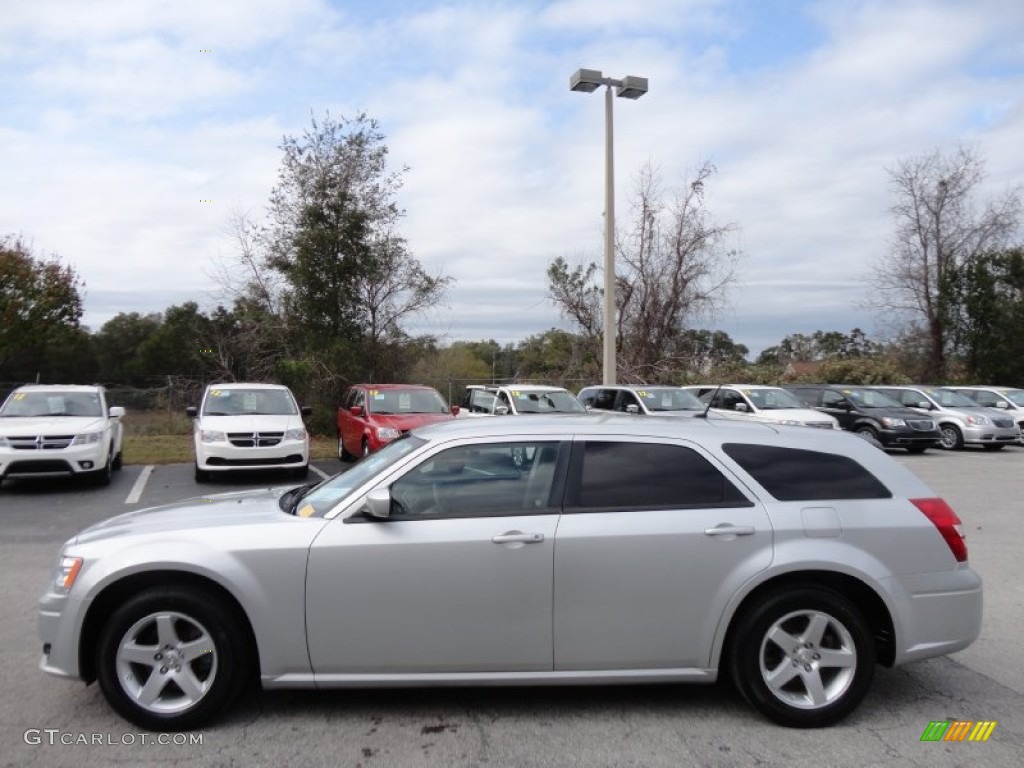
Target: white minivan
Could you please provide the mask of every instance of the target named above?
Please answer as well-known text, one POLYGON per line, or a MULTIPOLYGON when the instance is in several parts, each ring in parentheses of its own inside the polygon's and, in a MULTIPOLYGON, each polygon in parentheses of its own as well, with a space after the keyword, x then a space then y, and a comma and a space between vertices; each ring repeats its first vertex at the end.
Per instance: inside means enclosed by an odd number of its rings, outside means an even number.
POLYGON ((703 403, 710 406, 709 413, 719 417, 768 423, 832 429, 840 429, 836 419, 830 415, 809 407, 794 395, 779 386, 732 384, 728 385, 693 385, 681 387, 696 395, 703 403))

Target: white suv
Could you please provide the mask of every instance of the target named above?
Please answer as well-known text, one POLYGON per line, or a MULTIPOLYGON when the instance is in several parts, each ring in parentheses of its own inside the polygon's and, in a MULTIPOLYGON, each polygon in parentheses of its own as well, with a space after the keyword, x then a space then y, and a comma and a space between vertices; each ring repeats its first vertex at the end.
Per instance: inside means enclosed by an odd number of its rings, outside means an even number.
POLYGON ((458 416, 462 418, 493 415, 516 415, 542 413, 565 413, 586 414, 587 410, 575 395, 564 388, 550 385, 517 384, 513 385, 493 386, 468 385, 458 416))
POLYGON ((289 389, 283 385, 254 383, 217 383, 206 387, 200 408, 188 407, 186 412, 194 419, 193 434, 195 453, 195 478, 197 482, 208 481, 212 474, 238 470, 289 469, 297 478, 308 475, 309 438, 302 418, 310 413, 309 407, 300 407, 289 389))
POLYGON ((7 477, 84 476, 101 485, 109 484, 112 470, 121 468, 123 428, 121 420, 125 412, 120 406, 108 407, 104 387, 77 385, 25 385, 14 390, 0 407, 0 482, 7 477))

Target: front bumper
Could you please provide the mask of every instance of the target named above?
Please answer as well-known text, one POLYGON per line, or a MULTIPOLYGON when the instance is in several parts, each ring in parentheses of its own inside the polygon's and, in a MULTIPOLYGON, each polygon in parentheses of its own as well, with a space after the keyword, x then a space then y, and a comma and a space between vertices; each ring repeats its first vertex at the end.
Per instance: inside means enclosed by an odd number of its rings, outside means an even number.
POLYGON ((964 443, 974 445, 1015 444, 1020 442, 1020 433, 1018 427, 1004 428, 992 426, 966 426, 963 430, 964 443))
POLYGON ((86 612, 86 606, 73 597, 48 592, 39 600, 37 612, 38 630, 43 650, 39 665, 42 671, 55 676, 76 679, 80 677, 79 656, 79 643, 81 624, 86 612))
POLYGON ((102 468, 107 460, 105 443, 99 442, 82 445, 70 445, 64 448, 31 450, 7 448, 0 449, 0 478, 9 477, 38 477, 75 475, 97 470, 102 468))
POLYGON ((299 468, 308 464, 309 444, 303 440, 282 441, 275 446, 239 447, 228 442, 202 443, 197 450, 197 464, 200 469, 206 471, 221 471, 255 469, 276 469, 299 468))

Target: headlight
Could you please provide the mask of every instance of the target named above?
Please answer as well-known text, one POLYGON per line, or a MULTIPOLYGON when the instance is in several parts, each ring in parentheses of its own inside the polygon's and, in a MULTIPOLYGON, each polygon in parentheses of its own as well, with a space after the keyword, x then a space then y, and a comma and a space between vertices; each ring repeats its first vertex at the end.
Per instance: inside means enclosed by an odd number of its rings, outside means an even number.
POLYGON ((967 424, 975 426, 986 426, 990 424, 988 417, 983 415, 968 415, 965 420, 967 424))
POLYGON ((396 439, 400 436, 400 429, 381 427, 376 430, 378 439, 382 441, 388 441, 396 439))
POLYGON ((200 431, 200 438, 202 442, 207 443, 219 442, 226 441, 226 436, 225 432, 216 430, 204 430, 206 429, 200 431))
POLYGON ((61 594, 66 594, 70 591, 83 563, 82 557, 61 556, 54 574, 54 587, 55 591, 61 594))
POLYGON ((92 444, 100 442, 103 432, 96 432, 80 434, 75 436, 72 442, 73 445, 77 445, 92 444))
POLYGON ((284 440, 290 440, 301 441, 305 440, 306 432, 303 428, 287 429, 284 436, 284 440))
POLYGON ((907 425, 904 419, 895 418, 889 417, 882 417, 880 420, 882 424, 888 427, 902 427, 907 425))

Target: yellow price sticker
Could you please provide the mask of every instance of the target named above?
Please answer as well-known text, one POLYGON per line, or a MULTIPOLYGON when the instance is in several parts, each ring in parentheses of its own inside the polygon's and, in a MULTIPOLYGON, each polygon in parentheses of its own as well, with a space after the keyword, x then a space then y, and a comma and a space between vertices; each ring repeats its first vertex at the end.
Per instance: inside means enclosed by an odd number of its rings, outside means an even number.
POLYGON ((307 504, 298 510, 296 514, 299 517, 307 518, 312 516, 316 511, 312 504, 307 504))

